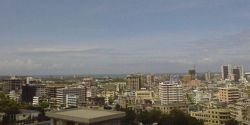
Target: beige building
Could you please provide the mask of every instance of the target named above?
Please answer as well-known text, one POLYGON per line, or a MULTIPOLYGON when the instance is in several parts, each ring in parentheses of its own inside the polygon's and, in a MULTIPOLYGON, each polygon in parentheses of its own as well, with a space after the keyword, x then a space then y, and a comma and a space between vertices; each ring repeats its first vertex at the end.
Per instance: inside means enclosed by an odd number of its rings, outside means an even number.
POLYGON ((118 96, 118 101, 119 105, 123 108, 126 108, 130 105, 135 105, 136 104, 135 100, 135 96, 118 96))
POLYGON ((146 85, 147 79, 146 81, 146 76, 145 76, 142 74, 131 74, 126 77, 127 81, 127 89, 132 90, 140 90, 144 85, 145 83, 146 85))
POLYGON ((244 91, 248 98, 250 98, 250 86, 246 86, 245 91, 244 91))
POLYGON ((219 88, 218 95, 219 102, 223 102, 228 103, 236 102, 240 97, 239 89, 234 87, 226 87, 222 88, 219 88))
POLYGON ((230 112, 230 117, 238 121, 240 125, 244 125, 244 123, 245 123, 249 120, 247 120, 249 115, 250 115, 250 114, 249 114, 247 108, 248 110, 250 106, 249 103, 243 102, 236 102, 238 103, 228 105, 230 112))
POLYGON ((154 91, 142 90, 138 90, 140 91, 136 91, 135 94, 135 100, 136 104, 145 104, 145 100, 148 100, 153 101, 154 97, 154 91))
POLYGON ((246 116, 248 116, 244 119, 244 123, 242 124, 246 125, 250 125, 250 107, 249 105, 246 109, 246 116))
POLYGON ((188 112, 188 105, 184 103, 171 103, 173 104, 163 105, 153 105, 153 109, 159 110, 164 113, 169 113, 173 110, 175 109, 180 110, 186 113, 188 112))
POLYGON ((205 111, 191 112, 191 116, 197 118, 199 120, 203 120, 205 125, 224 125, 226 121, 230 120, 231 119, 230 117, 230 113, 229 109, 209 109, 205 111))

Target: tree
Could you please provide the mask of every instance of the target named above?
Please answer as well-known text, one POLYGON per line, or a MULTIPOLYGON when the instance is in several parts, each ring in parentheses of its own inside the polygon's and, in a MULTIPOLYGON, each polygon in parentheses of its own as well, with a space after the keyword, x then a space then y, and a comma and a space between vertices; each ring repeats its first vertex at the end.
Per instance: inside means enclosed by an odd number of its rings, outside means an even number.
POLYGON ((183 112, 179 110, 173 110, 169 113, 171 114, 163 114, 161 117, 160 122, 159 120, 159 125, 203 125, 203 121, 197 120, 196 118, 189 116, 191 115, 186 114, 183 112))
POLYGON ((143 111, 139 114, 138 119, 138 120, 144 124, 145 125, 150 124, 150 113, 147 111, 143 111))
POLYGON ((138 114, 137 114, 133 111, 129 109, 121 109, 121 111, 125 111, 126 112, 126 116, 122 119, 122 125, 135 125, 137 120, 145 125, 151 125, 154 123, 158 123, 158 125, 202 125, 204 124, 203 121, 198 120, 195 118, 179 110, 173 110, 168 114, 161 114, 163 113, 159 110, 143 111, 138 114))
POLYGON ((138 117, 139 121, 143 123, 144 124, 149 124, 158 123, 160 121, 161 115, 161 111, 157 110, 152 110, 150 111, 144 111, 140 113, 138 117))
POLYGON ((123 118, 121 122, 122 122, 122 125, 134 125, 135 123, 136 117, 137 117, 134 111, 129 109, 125 109, 126 116, 123 118))
POLYGON ((239 125, 239 122, 233 119, 226 121, 225 125, 239 125))
POLYGON ((153 110, 149 112, 149 114, 150 124, 154 123, 159 122, 162 114, 160 110, 153 110))
POLYGON ((122 110, 121 109, 121 106, 118 104, 115 105, 115 110, 118 111, 122 110))
POLYGON ((162 114, 162 115, 159 121, 158 125, 171 125, 171 120, 170 115, 166 114, 162 114))
POLYGON ((45 101, 44 101, 40 103, 39 106, 44 109, 49 107, 49 103, 45 101))
POLYGON ((108 104, 112 105, 114 101, 115 100, 111 97, 109 97, 108 102, 108 104))

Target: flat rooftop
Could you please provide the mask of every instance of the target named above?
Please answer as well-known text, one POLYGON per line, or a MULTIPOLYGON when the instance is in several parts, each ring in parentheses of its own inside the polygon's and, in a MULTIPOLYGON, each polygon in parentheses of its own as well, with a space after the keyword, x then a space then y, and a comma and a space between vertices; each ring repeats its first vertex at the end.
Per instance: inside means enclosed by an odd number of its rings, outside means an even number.
POLYGON ((115 119, 121 118, 125 116, 125 113, 123 112, 114 111, 104 110, 100 110, 82 109, 72 109, 70 110, 66 110, 54 112, 45 113, 47 114, 45 115, 51 118, 64 120, 68 121, 72 121, 80 123, 93 123, 98 122, 115 119))

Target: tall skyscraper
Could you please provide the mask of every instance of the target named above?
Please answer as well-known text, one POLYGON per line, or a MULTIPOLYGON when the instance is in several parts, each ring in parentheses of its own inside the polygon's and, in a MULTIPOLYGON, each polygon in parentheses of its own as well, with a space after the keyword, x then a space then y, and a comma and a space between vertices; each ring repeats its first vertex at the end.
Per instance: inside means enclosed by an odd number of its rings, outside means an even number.
POLYGON ((234 77, 234 81, 237 81, 235 82, 239 81, 241 75, 240 74, 240 69, 239 68, 236 68, 232 69, 232 72, 234 77))
POLYGON ((22 86, 22 93, 21 98, 22 102, 28 103, 32 103, 33 99, 33 98, 36 94, 37 87, 34 85, 28 84, 26 84, 22 86))
POLYGON ((165 105, 173 103, 183 102, 184 98, 183 100, 183 90, 182 85, 177 83, 178 82, 174 82, 166 81, 167 82, 163 82, 159 83, 159 92, 160 100, 162 105, 165 105))
POLYGON ((230 66, 228 65, 222 65, 221 67, 221 71, 222 79, 224 80, 229 79, 230 71, 230 66))
POLYGON ((242 66, 238 65, 222 65, 221 70, 222 80, 224 80, 228 79, 228 80, 237 82, 241 79, 243 79, 244 75, 244 71, 242 66))

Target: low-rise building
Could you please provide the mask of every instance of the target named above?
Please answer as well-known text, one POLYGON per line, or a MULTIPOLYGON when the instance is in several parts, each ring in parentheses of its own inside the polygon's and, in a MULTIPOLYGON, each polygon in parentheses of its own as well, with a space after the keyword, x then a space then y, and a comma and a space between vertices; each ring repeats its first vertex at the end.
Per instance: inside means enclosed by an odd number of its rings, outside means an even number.
POLYGON ((230 117, 238 121, 240 125, 243 125, 249 114, 247 112, 248 107, 250 107, 250 104, 248 103, 240 102, 239 102, 232 104, 228 105, 230 112, 230 117))
POLYGON ((16 114, 15 117, 16 125, 21 125, 29 123, 34 123, 38 117, 40 113, 39 111, 32 110, 28 110, 22 109, 21 108, 20 113, 16 114))
POLYGON ((135 98, 136 104, 145 104, 145 101, 148 100, 153 101, 154 95, 154 91, 142 90, 138 90, 140 91, 136 91, 135 94, 135 98))
POLYGON ((178 109, 176 110, 180 110, 186 113, 188 113, 188 105, 185 103, 171 103, 173 104, 163 105, 153 105, 153 109, 158 110, 159 110, 164 113, 169 113, 173 110, 178 109))
POLYGON ((203 120, 205 125, 224 125, 226 121, 230 120, 231 119, 230 117, 230 113, 229 109, 210 109, 203 111, 191 112, 191 116, 197 118, 199 120, 203 120))
POLYGON ((111 111, 103 110, 99 110, 81 109, 73 109, 69 110, 54 112, 50 112, 45 114, 50 118, 51 118, 51 125, 120 125, 121 117, 122 119, 125 115, 125 113, 123 112, 111 111))
POLYGON ((211 93, 203 91, 194 91, 195 95, 194 100, 196 104, 199 103, 207 103, 211 100, 212 96, 211 93))

